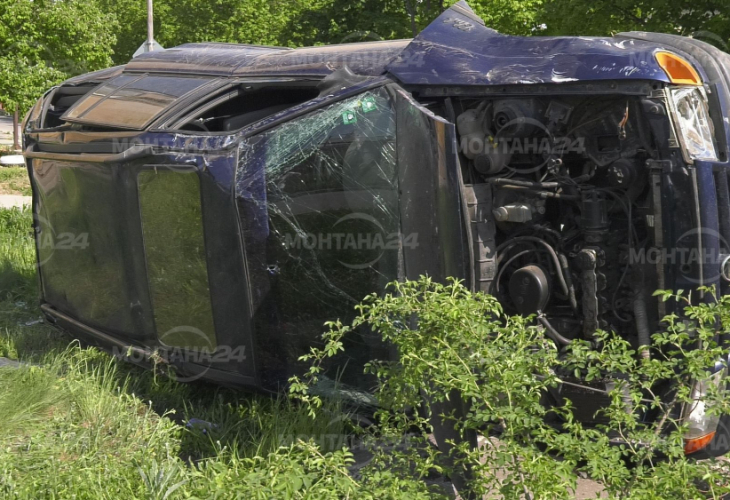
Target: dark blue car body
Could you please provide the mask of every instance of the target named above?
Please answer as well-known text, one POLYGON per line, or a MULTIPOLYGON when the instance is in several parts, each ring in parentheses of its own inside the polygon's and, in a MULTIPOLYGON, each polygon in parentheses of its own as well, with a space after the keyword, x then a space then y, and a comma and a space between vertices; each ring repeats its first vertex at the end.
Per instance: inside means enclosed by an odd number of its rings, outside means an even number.
MULTIPOLYGON (((141 55, 125 65, 73 78, 47 92, 25 120, 24 148, 32 184, 42 308, 48 320, 133 362, 161 359, 183 380, 200 378, 242 387, 275 391, 303 368, 298 358, 319 341, 325 321, 352 318, 354 305, 368 293, 383 292, 386 282, 428 274, 438 280, 461 278, 474 290, 494 293, 510 312, 544 315, 558 344, 589 337, 596 328, 613 329, 639 347, 669 306, 650 298, 653 289, 690 289, 708 285, 729 293, 730 193, 728 189, 728 145, 730 141, 730 56, 703 42, 678 36, 635 32, 608 37, 523 37, 503 35, 487 27, 464 2, 459 1, 413 39, 293 49, 217 43, 195 43, 141 55), (657 56, 667 53, 698 81, 680 82, 657 56), (689 123, 678 106, 695 102, 708 118, 689 123), (645 259, 680 248, 680 258, 645 259), (696 249, 701 259, 684 259, 696 249), (696 127, 685 137, 682 127, 696 127)), ((367 390, 362 363, 391 355, 371 331, 348 338, 347 352, 328 367, 330 376, 367 390)), ((585 421, 606 401, 585 396, 585 421)))

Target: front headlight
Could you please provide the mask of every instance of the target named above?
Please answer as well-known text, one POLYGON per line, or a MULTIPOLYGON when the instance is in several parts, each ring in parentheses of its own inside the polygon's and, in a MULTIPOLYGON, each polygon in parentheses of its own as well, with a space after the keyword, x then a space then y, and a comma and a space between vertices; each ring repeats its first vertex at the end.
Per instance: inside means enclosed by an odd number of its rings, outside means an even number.
POLYGON ((678 87, 669 89, 670 102, 679 140, 681 144, 685 158, 689 161, 696 159, 718 160, 713 141, 713 129, 705 96, 700 87, 678 87))
POLYGON ((683 413, 684 422, 688 424, 688 431, 684 437, 686 454, 690 454, 705 448, 712 440, 716 433, 720 418, 717 413, 708 413, 705 401, 713 385, 717 389, 725 380, 727 368, 723 368, 704 379, 696 381, 691 393, 692 403, 685 406, 683 413))

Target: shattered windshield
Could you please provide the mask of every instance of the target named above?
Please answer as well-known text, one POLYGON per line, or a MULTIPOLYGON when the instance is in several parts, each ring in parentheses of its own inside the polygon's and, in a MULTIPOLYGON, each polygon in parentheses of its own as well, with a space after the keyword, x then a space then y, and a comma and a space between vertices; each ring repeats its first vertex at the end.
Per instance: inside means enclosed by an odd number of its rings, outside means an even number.
MULTIPOLYGON (((395 116, 392 102, 385 89, 378 89, 328 106, 263 133, 242 146, 236 188, 250 279, 257 343, 261 353, 257 361, 273 382, 286 379, 297 364, 297 359, 320 340, 324 322, 341 318, 344 322, 353 315, 355 305, 367 294, 378 291, 398 277, 400 249, 397 175, 395 153, 395 116)), ((370 332, 357 332, 347 340, 357 347, 346 350, 349 356, 362 356, 360 362, 384 356, 380 342, 370 332)), ((337 365, 346 366, 348 360, 338 360, 337 365)), ((352 377, 362 378, 361 370, 352 377)))

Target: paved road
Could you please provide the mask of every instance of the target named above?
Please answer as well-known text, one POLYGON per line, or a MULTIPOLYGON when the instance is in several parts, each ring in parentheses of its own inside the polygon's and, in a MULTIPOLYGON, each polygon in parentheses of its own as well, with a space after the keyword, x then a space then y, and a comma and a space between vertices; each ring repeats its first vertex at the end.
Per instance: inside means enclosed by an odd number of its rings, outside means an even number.
POLYGON ((6 358, 0 357, 0 368, 8 367, 15 368, 19 367, 20 365, 19 361, 11 360, 6 358))
POLYGON ((0 145, 12 145, 12 123, 13 121, 12 116, 4 115, 0 114, 0 145))
POLYGON ((0 195, 0 208, 4 208, 21 207, 25 205, 31 206, 32 199, 30 196, 12 195, 0 195))

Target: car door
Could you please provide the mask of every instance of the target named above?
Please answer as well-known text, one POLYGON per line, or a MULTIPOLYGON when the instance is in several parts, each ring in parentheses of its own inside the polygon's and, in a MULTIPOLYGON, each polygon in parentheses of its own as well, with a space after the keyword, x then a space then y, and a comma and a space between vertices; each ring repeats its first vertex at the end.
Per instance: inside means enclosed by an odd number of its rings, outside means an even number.
MULTIPOLYGON (((264 387, 277 387, 307 367, 298 358, 320 343, 326 321, 353 319, 356 305, 369 293, 384 294, 387 283, 428 274, 441 281, 450 276, 464 279, 467 260, 454 126, 419 105, 406 91, 391 83, 312 102, 292 119, 276 122, 248 137, 241 145, 235 191, 243 237, 249 281, 257 372, 264 387)), ((389 358, 389 352, 376 333, 360 329, 345 337, 345 351, 329 363, 324 377, 368 390, 374 381, 363 376, 364 362, 389 358)))

